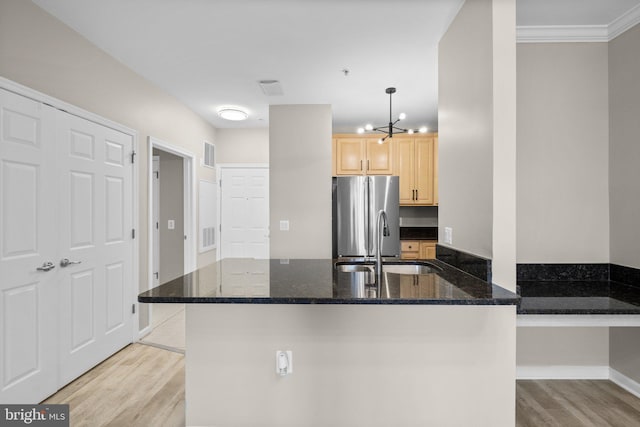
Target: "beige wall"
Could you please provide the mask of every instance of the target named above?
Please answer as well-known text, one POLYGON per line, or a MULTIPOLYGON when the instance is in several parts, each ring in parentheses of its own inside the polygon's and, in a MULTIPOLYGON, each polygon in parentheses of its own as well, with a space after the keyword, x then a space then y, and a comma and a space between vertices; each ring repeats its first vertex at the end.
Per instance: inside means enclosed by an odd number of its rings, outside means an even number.
POLYGON ((444 244, 444 227, 451 227, 453 231, 453 243, 451 247, 488 258, 492 258, 493 192, 493 160, 492 59, 493 55, 492 34, 492 0, 466 1, 439 44, 438 50, 439 84, 438 127, 439 135, 439 243, 444 244))
POLYGON ((515 426, 515 306, 446 306, 270 305, 222 304, 215 306, 188 304, 186 308, 187 353, 186 376, 186 424, 193 426, 231 425, 242 426, 350 426, 471 426, 502 427, 515 426), (283 377, 276 375, 275 354, 277 350, 291 350, 293 354, 293 374, 283 377))
MULTIPOLYGON (((167 94, 114 59, 28 0, 3 0, 0 4, 0 76, 4 77, 137 130, 139 173, 139 207, 140 289, 146 289, 148 283, 147 266, 148 237, 147 228, 148 209, 147 204, 148 175, 147 155, 147 137, 152 136, 182 147, 198 156, 196 167, 198 179, 214 180, 213 170, 199 167, 203 140, 215 141, 215 128, 176 99, 167 94)), ((203 265, 214 260, 215 255, 212 251, 198 256, 198 264, 203 265)), ((141 319, 144 319, 144 307, 141 307, 141 319)))
POLYGON ((518 327, 517 332, 517 351, 516 355, 519 377, 529 378, 539 376, 531 373, 545 374, 550 368, 556 371, 551 375, 556 375, 560 372, 570 375, 575 367, 597 367, 605 369, 609 366, 609 328, 581 327, 518 327))
POLYGON ((217 157, 216 162, 221 163, 269 163, 269 128, 264 128, 238 129, 217 129, 216 134, 216 153, 217 157))
MULTIPOLYGON (((640 74, 640 58, 638 54, 640 43, 640 24, 632 28, 609 43, 610 139, 610 163, 610 187, 611 263, 640 268, 640 184, 640 86, 637 81, 640 74)), ((611 328, 610 355, 612 368, 640 383, 640 333, 638 328, 611 328)))
POLYGON ((606 43, 541 43, 543 44, 518 44, 517 69, 517 259, 521 263, 609 263, 608 145, 609 141, 608 92, 608 48, 606 43))
POLYGON ((640 70, 640 25, 637 25, 609 43, 609 96, 610 108, 609 112, 610 128, 609 170, 610 184, 611 263, 640 268, 640 199, 640 86, 639 82, 640 70))
POLYGON ((493 174, 492 183, 493 187, 492 266, 492 282, 512 291, 516 291, 516 29, 516 0, 494 0, 492 5, 493 51, 492 101, 493 107, 493 174))
POLYGON ((270 186, 270 254, 272 258, 330 258, 332 254, 331 173, 331 153, 332 117, 330 105, 271 105, 269 113, 270 119, 269 142, 270 186), (279 224, 281 220, 290 221, 290 231, 280 231, 279 224))
POLYGON ((479 0, 466 2, 441 40, 439 47, 439 242, 444 245, 444 227, 451 227, 453 231, 452 247, 473 254, 493 259, 494 282, 510 289, 515 289, 515 195, 516 85, 515 2, 508 0, 479 0))

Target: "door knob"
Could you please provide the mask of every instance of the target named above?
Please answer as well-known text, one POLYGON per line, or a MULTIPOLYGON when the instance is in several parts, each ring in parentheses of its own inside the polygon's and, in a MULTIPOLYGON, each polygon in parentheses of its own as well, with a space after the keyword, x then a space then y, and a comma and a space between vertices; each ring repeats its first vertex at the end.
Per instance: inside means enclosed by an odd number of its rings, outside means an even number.
POLYGON ((82 262, 80 261, 71 261, 67 258, 65 258, 60 261, 60 266, 63 267, 67 267, 68 265, 75 264, 79 264, 82 262))
POLYGON ((49 271, 55 268, 55 266, 52 262, 48 261, 43 263, 42 266, 37 268, 38 271, 49 271))

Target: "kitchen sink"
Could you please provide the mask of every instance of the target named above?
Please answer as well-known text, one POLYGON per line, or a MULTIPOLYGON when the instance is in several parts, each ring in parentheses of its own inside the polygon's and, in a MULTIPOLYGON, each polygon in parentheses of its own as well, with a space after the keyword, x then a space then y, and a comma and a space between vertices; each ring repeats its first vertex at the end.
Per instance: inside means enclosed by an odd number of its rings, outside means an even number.
POLYGON ((407 263, 405 264, 383 264, 382 272, 387 273, 397 274, 414 275, 420 275, 434 273, 441 271, 441 269, 435 266, 426 264, 416 263, 407 263))
MULTIPOLYGON (((383 263, 382 273, 387 273, 407 275, 419 275, 436 273, 442 270, 440 267, 426 262, 415 261, 401 262, 395 261, 390 263, 389 262, 383 263)), ((375 265, 371 264, 365 264, 361 262, 337 262, 335 266, 336 271, 348 273, 363 272, 371 273, 375 272, 375 265)))
POLYGON ((340 272, 346 272, 350 273, 355 272, 367 272, 371 273, 374 269, 374 265, 355 264, 343 263, 345 264, 339 263, 341 264, 336 264, 335 269, 340 272))

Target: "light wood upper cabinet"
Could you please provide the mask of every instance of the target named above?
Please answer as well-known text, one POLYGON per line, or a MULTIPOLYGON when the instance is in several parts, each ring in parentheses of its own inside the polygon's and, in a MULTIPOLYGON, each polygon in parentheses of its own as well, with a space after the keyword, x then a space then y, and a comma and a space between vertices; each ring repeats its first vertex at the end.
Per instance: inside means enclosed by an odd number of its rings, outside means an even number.
POLYGON ((434 134, 434 157, 433 162, 434 168, 433 172, 434 176, 433 182, 434 200, 434 205, 438 205, 439 201, 438 184, 439 169, 438 164, 439 166, 438 151, 438 134, 434 134))
POLYGON ((392 175, 393 171, 393 147, 391 142, 387 140, 381 144, 378 143, 379 138, 372 139, 372 138, 365 139, 366 151, 366 174, 371 175, 392 175))
POLYGON ((334 161, 335 167, 335 175, 358 175, 362 174, 371 175, 392 175, 393 171, 393 153, 392 144, 387 141, 382 144, 378 144, 378 138, 374 138, 356 135, 335 135, 334 161))
POLYGON ((395 150, 395 160, 394 175, 399 175, 400 187, 400 205, 432 205, 437 204, 436 193, 436 184, 437 180, 435 163, 437 150, 435 146, 436 138, 432 135, 418 136, 411 138, 394 138, 395 150))

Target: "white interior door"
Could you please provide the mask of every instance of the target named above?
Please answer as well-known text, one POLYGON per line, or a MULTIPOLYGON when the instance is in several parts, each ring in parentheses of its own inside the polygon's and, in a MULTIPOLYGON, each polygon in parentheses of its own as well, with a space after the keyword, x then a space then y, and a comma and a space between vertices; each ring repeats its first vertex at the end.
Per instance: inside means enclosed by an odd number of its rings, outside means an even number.
POLYGON ((57 233, 56 212, 50 208, 56 204, 57 184, 52 178, 55 174, 55 123, 55 109, 0 89, 0 322, 0 403, 37 403, 57 390, 58 380, 56 365, 58 296, 56 283, 58 270, 57 260, 51 257, 57 252, 57 233), (48 261, 54 266, 48 271, 36 270, 48 261))
POLYGON ((265 259, 269 258, 269 168, 223 168, 221 175, 221 247, 221 253, 220 258, 254 258, 265 259))
POLYGON ((131 309, 131 288, 133 255, 132 232, 132 165, 129 156, 132 151, 132 136, 59 111, 57 115, 59 205, 59 224, 60 304, 60 381, 64 384, 74 379, 130 342, 133 317, 131 309), (68 259, 70 264, 64 267, 64 259, 68 259))

